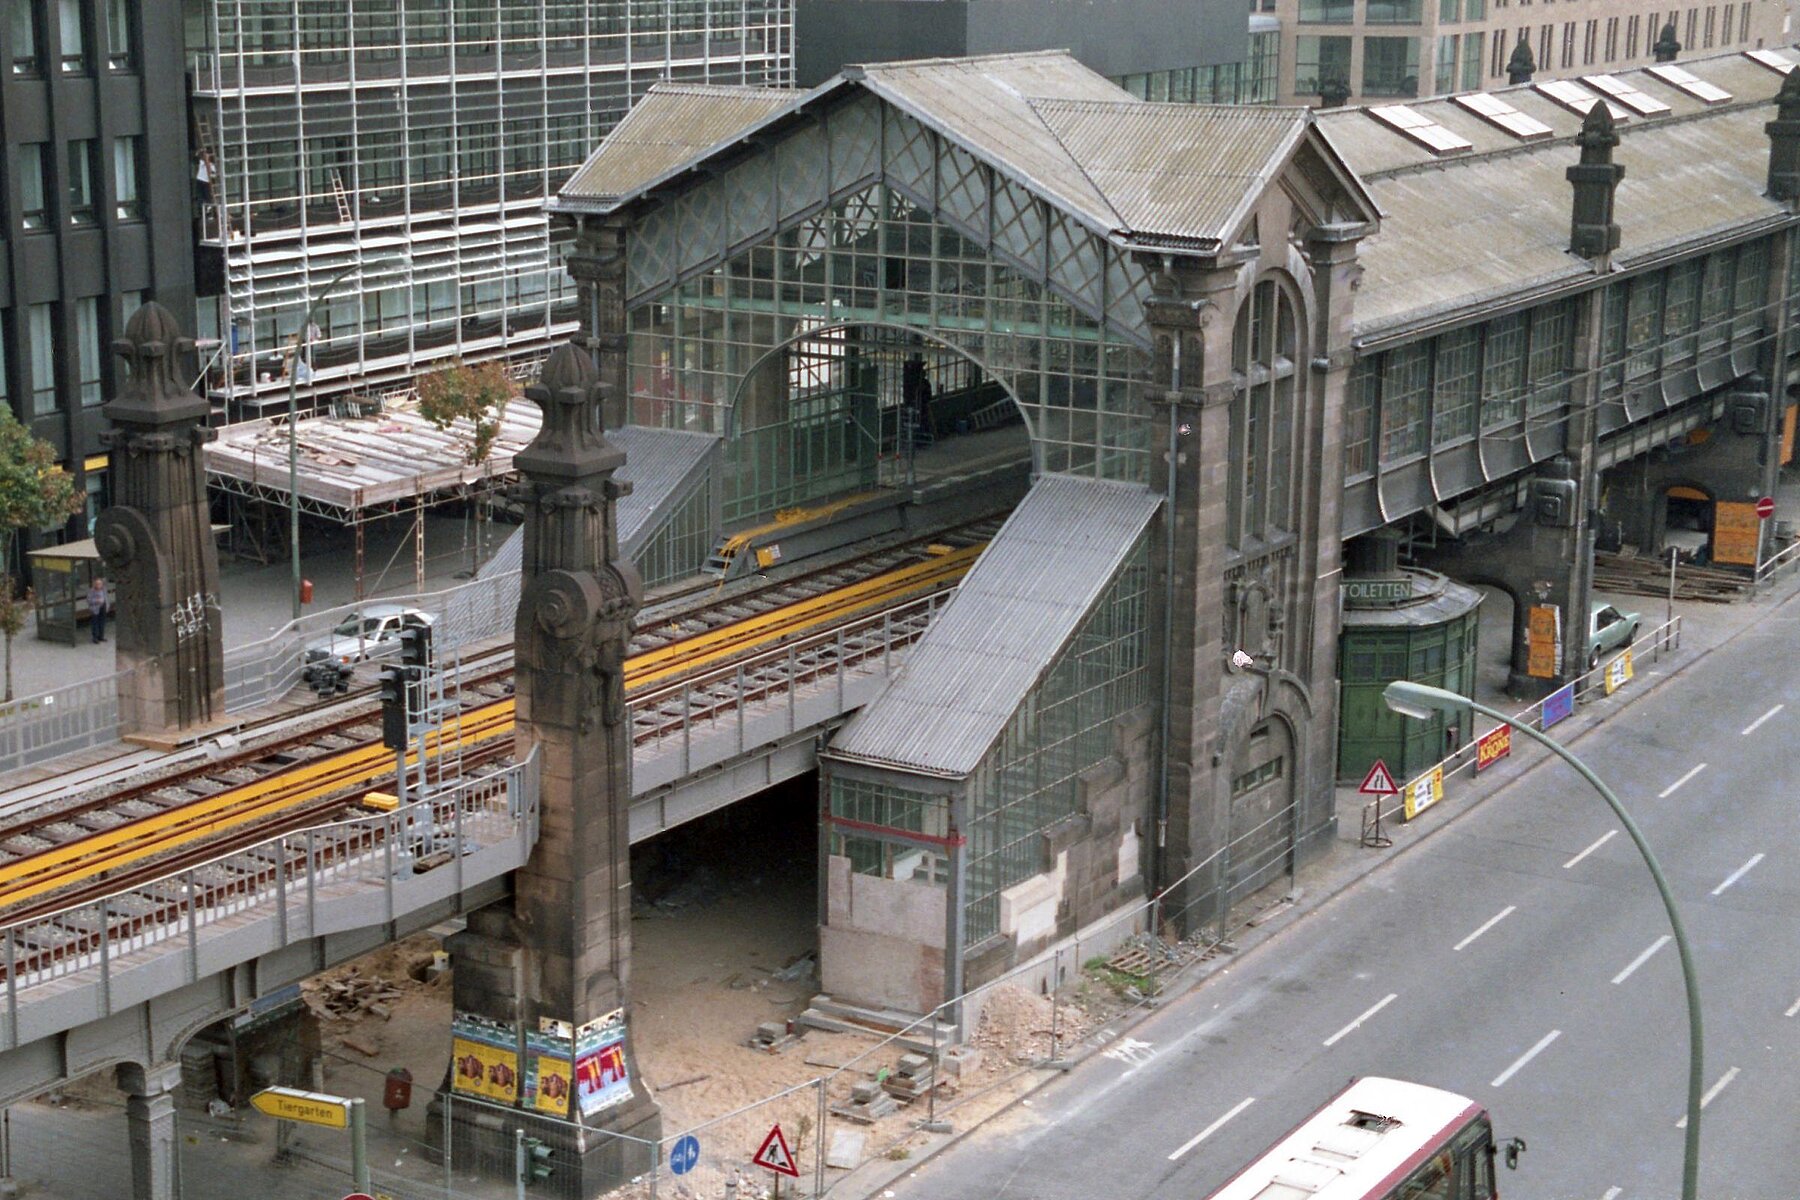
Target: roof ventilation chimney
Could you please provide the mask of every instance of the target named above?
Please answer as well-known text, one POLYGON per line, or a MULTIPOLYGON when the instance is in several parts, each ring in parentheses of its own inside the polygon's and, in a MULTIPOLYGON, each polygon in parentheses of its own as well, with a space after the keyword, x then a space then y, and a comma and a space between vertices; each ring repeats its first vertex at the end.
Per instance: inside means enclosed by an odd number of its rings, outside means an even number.
POLYGON ((1620 227, 1613 220, 1616 185, 1624 173, 1624 166, 1612 162, 1612 151, 1620 141, 1607 102, 1597 99, 1586 114, 1577 141, 1581 148, 1580 163, 1567 169, 1566 175, 1574 190, 1570 251, 1589 260, 1603 258, 1620 245, 1620 227))
POLYGON ((1771 142, 1766 193, 1772 198, 1786 203, 1800 199, 1800 68, 1785 75, 1777 97, 1777 118, 1764 126, 1771 142))
POLYGON ((1329 109, 1343 106, 1352 94, 1344 69, 1334 66, 1322 68, 1319 77, 1319 89, 1320 101, 1318 108, 1329 109))
POLYGON ((1508 85, 1517 85, 1531 82, 1536 69, 1536 65, 1528 40, 1522 37, 1515 45, 1507 64, 1508 85))
POLYGON ((1672 20, 1663 26, 1653 47, 1654 59, 1660 63, 1674 62, 1683 47, 1677 39, 1676 26, 1672 20))

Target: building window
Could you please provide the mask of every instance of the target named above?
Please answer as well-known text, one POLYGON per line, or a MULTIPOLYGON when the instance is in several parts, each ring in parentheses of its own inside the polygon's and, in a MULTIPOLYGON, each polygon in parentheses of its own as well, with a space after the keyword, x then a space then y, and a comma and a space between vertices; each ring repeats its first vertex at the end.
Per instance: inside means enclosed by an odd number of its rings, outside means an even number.
POLYGON ((1538 52, 1536 56, 1536 63, 1540 71, 1547 69, 1549 64, 1553 61, 1553 44, 1554 26, 1549 24, 1540 25, 1538 52))
POLYGON ((28 333, 31 378, 30 391, 32 416, 42 416, 54 412, 58 408, 55 369, 57 360, 55 332, 55 305, 48 303, 28 305, 28 333))
POLYGON ((81 406, 86 409, 103 404, 100 322, 97 297, 78 299, 75 307, 79 393, 81 406))
POLYGON ((1607 18, 1605 37, 1605 62, 1613 62, 1617 56, 1619 22, 1617 17, 1607 18))
POLYGON ((116 216, 123 220, 137 219, 143 214, 138 186, 139 137, 132 135, 115 138, 113 159, 115 180, 116 216))
POLYGON ((1442 24, 1458 22, 1461 18, 1461 0, 1439 0, 1439 23, 1442 24))
POLYGON ((134 63, 133 9, 132 0, 108 0, 108 39, 107 56, 109 68, 116 70, 129 70, 134 63))
POLYGON ((1367 24, 1420 24, 1422 17, 1422 0, 1368 0, 1365 20, 1367 24))
POLYGON ((1624 43, 1625 51, 1625 56, 1627 59, 1637 56, 1638 32, 1641 18, 1637 15, 1631 15, 1627 19, 1624 43))
POLYGON ((1565 300, 1534 308, 1530 315, 1529 388, 1528 413, 1534 416, 1556 412, 1566 406, 1568 395, 1567 375, 1571 349, 1572 321, 1572 302, 1565 300))
POLYGON ((1323 83, 1335 79, 1347 85, 1350 77, 1351 38, 1347 36, 1328 36, 1322 37, 1301 35, 1296 40, 1295 73, 1294 93, 1300 96, 1319 95, 1323 83))
POLYGON ((48 188, 46 178, 45 143, 23 143, 18 148, 18 161, 21 225, 27 230, 44 228, 48 221, 47 204, 48 188))
POLYGON ((1433 94, 1441 95, 1454 91, 1456 87, 1456 71, 1458 40, 1458 34, 1445 34, 1437 38, 1433 94))
POLYGON ((1433 444, 1441 446, 1471 436, 1474 432, 1480 381, 1480 328, 1473 326, 1438 337, 1434 348, 1433 429, 1433 444))
POLYGON ((1364 64, 1362 94, 1369 97, 1414 97, 1418 96, 1419 39, 1402 37, 1372 37, 1364 38, 1364 64))
POLYGON ((1481 430, 1486 432, 1517 421, 1525 388, 1525 355, 1527 340, 1525 317, 1521 314, 1513 314, 1488 322, 1484 335, 1481 430))
POLYGON ((1460 89, 1466 91, 1479 89, 1481 85, 1481 69, 1484 56, 1485 33, 1478 31, 1464 35, 1463 48, 1463 65, 1460 89))
POLYGON ((1486 0, 1465 0, 1464 9, 1464 19, 1470 22, 1486 20, 1487 8, 1486 0))
POLYGON ((1367 358, 1355 362, 1348 381, 1345 408, 1344 454, 1346 475, 1352 478, 1370 473, 1374 466, 1370 454, 1373 418, 1380 385, 1379 358, 1367 358))
POLYGON ((29 75, 40 73, 42 68, 42 39, 38 0, 8 0, 10 13, 12 70, 14 74, 29 75))
POLYGON ((94 220, 93 155, 94 143, 92 139, 72 139, 68 144, 68 223, 78 225, 91 224, 94 220))
POLYGON ((1349 24, 1354 22, 1354 0, 1300 0, 1298 22, 1305 23, 1349 24))
POLYGON ((1592 65, 1595 61, 1597 52, 1598 34, 1598 20, 1589 20, 1585 23, 1583 43, 1583 65, 1592 65))
POLYGON ((84 73, 88 70, 87 43, 81 0, 59 0, 58 14, 59 18, 60 53, 59 58, 61 71, 65 73, 84 73))
POLYGON ((1563 24, 1561 67, 1566 70, 1573 68, 1575 56, 1576 24, 1571 21, 1563 24))
POLYGON ((1686 36, 1684 40, 1684 48, 1691 48, 1696 44, 1697 34, 1698 8, 1690 8, 1686 15, 1686 36))
POLYGON ((1397 348, 1384 354, 1381 375, 1382 403, 1382 437, 1379 460, 1384 464, 1397 462, 1420 454, 1425 450, 1426 410, 1430 371, 1430 343, 1423 342, 1397 348))
POLYGON ((1715 39, 1716 23, 1716 6, 1708 6, 1705 11, 1704 30, 1702 48, 1709 49, 1713 47, 1715 39))
POLYGON ((1750 38, 1751 7, 1750 0, 1744 0, 1739 9, 1741 14, 1738 41, 1743 42, 1748 42, 1750 38))

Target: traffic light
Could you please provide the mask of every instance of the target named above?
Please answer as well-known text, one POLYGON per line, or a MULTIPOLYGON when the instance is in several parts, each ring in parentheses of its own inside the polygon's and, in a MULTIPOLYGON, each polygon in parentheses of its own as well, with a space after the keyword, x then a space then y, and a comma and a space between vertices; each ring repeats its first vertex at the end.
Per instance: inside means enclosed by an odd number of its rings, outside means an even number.
POLYGON ((400 636, 401 644, 401 661, 405 666, 418 668, 422 671, 429 669, 431 665, 432 649, 432 628, 428 625, 419 625, 403 629, 400 636))
POLYGON ((406 667, 388 666, 382 669, 379 682, 382 711, 382 742, 385 747, 398 751, 406 749, 408 742, 408 692, 411 672, 406 667))
POLYGON ((545 1181, 550 1177, 553 1171, 554 1149, 540 1138, 526 1137, 522 1139, 524 1152, 522 1156, 522 1180, 529 1186, 545 1181))

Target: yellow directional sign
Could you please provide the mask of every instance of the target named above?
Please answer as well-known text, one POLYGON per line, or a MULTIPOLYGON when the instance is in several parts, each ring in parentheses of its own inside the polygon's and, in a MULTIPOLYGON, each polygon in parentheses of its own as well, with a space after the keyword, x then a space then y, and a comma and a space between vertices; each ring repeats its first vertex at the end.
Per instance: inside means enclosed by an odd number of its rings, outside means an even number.
POLYGON ((345 1098, 282 1087, 272 1087, 261 1090, 251 1097, 251 1104, 259 1111, 274 1118, 340 1129, 347 1128, 350 1120, 351 1101, 345 1098))

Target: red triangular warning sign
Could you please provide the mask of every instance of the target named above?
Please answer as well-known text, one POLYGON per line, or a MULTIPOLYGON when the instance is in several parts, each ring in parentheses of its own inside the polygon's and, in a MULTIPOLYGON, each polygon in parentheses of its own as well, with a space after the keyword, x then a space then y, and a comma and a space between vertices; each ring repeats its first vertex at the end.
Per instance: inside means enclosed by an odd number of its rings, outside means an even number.
POLYGON ((798 1178, 800 1173, 790 1149, 778 1124, 772 1128, 753 1158, 753 1164, 778 1173, 798 1178))
POLYGON ((1363 794, 1383 796, 1397 794, 1399 789, 1383 761, 1377 760, 1370 769, 1359 788, 1359 792, 1363 794))

